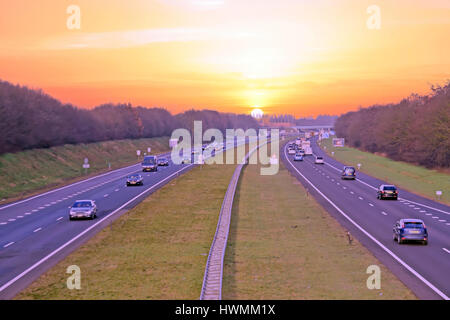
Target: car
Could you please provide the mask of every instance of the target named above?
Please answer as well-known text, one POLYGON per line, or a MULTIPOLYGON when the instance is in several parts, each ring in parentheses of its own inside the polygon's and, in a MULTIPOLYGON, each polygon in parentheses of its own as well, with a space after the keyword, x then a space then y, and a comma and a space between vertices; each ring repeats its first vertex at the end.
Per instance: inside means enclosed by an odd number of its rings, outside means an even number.
POLYGON ((384 184, 380 186, 377 191, 377 198, 381 200, 386 199, 392 199, 397 200, 398 198, 398 192, 397 188, 393 185, 384 185, 384 184))
POLYGON ((428 234, 427 229, 423 221, 419 219, 401 219, 395 223, 393 230, 393 240, 398 242, 399 245, 407 241, 419 241, 423 243, 421 244, 428 245, 428 234))
POLYGON ((169 162, 167 158, 159 158, 157 162, 158 164, 158 166, 169 166, 169 162))
POLYGON ((288 154, 296 154, 296 150, 292 148, 288 149, 288 154))
POLYGON ((317 156, 315 159, 314 163, 317 164, 324 164, 324 160, 323 157, 317 156))
POLYGON ((356 178, 356 170, 354 167, 350 166, 344 166, 341 173, 341 179, 351 179, 355 180, 356 178))
POLYGON ((142 170, 143 172, 152 171, 157 171, 158 167, 157 161, 157 157, 155 156, 145 156, 143 161, 141 165, 142 166, 142 170))
POLYGON ((303 155, 299 153, 297 153, 294 155, 294 159, 292 160, 297 161, 303 161, 303 155))
POLYGON ((181 164, 182 163, 183 164, 187 164, 191 163, 191 157, 187 156, 185 156, 182 160, 181 164))
POLYGON ((300 149, 296 152, 299 154, 303 156, 305 156, 305 151, 302 149, 300 149))
POLYGON ((129 176, 128 175, 126 182, 126 184, 127 186, 138 185, 142 186, 143 184, 143 177, 139 174, 133 174, 129 176))
POLYGON ((97 208, 96 204, 94 200, 76 200, 74 204, 70 207, 69 208, 69 220, 72 220, 77 218, 82 219, 93 219, 97 217, 97 208))

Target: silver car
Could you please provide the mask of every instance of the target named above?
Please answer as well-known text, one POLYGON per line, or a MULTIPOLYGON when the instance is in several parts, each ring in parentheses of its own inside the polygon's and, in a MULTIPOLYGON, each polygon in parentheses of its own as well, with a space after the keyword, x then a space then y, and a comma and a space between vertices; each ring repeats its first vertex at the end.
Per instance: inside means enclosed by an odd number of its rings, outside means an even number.
POLYGON ((96 218, 97 214, 97 207, 95 201, 91 200, 77 200, 70 208, 69 206, 70 211, 69 212, 69 220, 77 219, 92 219, 96 218))

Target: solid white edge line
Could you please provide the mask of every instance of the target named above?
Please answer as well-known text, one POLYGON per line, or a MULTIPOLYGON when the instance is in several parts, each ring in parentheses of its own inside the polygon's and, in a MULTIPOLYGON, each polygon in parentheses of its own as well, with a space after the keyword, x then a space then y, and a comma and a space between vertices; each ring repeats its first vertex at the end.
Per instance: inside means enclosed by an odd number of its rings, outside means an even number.
POLYGON ((44 262, 72 243, 84 235, 104 221, 143 195, 163 182, 167 180, 182 171, 194 165, 195 164, 190 164, 175 172, 147 189, 141 193, 125 203, 121 206, 82 232, 40 260, 35 263, 24 271, 0 287, 0 293, 7 288, 12 284, 18 280, 44 262))
MULTIPOLYGON (((182 171, 196 164, 189 164, 178 170, 162 180, 150 187, 121 206, 82 232, 46 256, 40 260, 35 263, 17 276, 10 280, 0 287, 0 293, 28 273, 44 262, 69 245, 81 237, 101 223, 119 211, 130 203, 134 201, 149 191, 168 179, 182 171)), ((9 246, 15 242, 12 242, 6 246, 9 246)), ((224 152, 222 150, 219 154, 224 152)), ((228 149, 226 147, 225 151, 228 149)))
MULTIPOLYGON (((136 163, 136 164, 121 168, 102 174, 93 177, 80 181, 70 184, 66 186, 55 189, 49 191, 29 198, 16 202, 0 207, 0 210, 6 209, 6 208, 20 204, 40 197, 49 194, 68 188, 85 182, 111 174, 119 171, 124 170, 140 165, 140 163, 136 163)), ((158 155, 159 156, 163 156, 168 154, 171 152, 167 153, 166 153, 158 155)))
POLYGON ((450 250, 446 249, 447 248, 442 248, 443 250, 450 254, 450 250))
MULTIPOLYGON (((439 209, 420 203, 404 198, 400 198, 400 197, 397 199, 410 202, 406 204, 412 203, 418 205, 434 210, 450 215, 450 212, 449 212, 439 209)), ((375 190, 377 190, 377 188, 357 178, 356 181, 357 181, 375 190)), ((339 172, 342 171, 326 162, 327 163, 324 163, 339 172)))
POLYGON ((346 214, 333 202, 327 197, 309 180, 292 164, 288 157, 286 153, 286 145, 284 148, 285 157, 289 163, 297 173, 301 175, 304 179, 306 181, 326 200, 339 212, 350 222, 380 247, 398 262, 409 271, 419 279, 441 297, 446 300, 450 300, 450 298, 442 292, 411 267, 380 242, 368 232, 360 226, 354 221, 346 214))

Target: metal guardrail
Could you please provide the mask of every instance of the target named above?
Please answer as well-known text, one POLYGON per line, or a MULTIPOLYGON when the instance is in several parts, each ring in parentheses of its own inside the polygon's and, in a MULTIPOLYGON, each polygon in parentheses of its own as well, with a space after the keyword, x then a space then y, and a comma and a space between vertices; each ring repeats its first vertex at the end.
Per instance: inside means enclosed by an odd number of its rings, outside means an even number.
POLYGON ((230 226, 231 215, 235 192, 243 166, 247 163, 248 159, 253 152, 257 150, 260 146, 258 146, 250 151, 245 157, 243 163, 238 165, 233 174, 226 192, 219 216, 216 230, 209 253, 206 265, 202 288, 200 296, 200 300, 221 300, 222 295, 223 264, 230 226))

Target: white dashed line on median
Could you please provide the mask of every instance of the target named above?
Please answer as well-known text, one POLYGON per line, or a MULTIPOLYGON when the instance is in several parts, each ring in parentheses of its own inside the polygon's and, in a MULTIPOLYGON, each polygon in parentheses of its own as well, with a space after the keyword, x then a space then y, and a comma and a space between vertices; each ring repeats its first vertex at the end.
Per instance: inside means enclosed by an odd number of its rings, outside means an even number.
POLYGON ((56 219, 56 221, 58 221, 64 218, 62 217, 58 217, 60 218, 56 219))
POLYGON ((368 204, 373 207, 374 205, 371 203, 368 204))
POLYGON ((383 215, 387 215, 387 213, 383 211, 381 212, 383 215))
POLYGON ((33 231, 35 233, 40 231, 41 229, 42 231, 42 228, 38 228, 33 231))
POLYGON ((6 248, 12 245, 13 244, 15 243, 13 242, 11 242, 7 244, 2 247, 6 248))
POLYGON ((361 200, 363 200, 363 198, 359 196, 358 198, 361 200))

